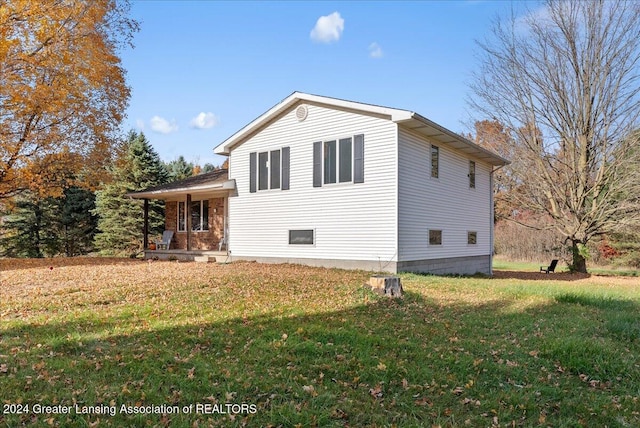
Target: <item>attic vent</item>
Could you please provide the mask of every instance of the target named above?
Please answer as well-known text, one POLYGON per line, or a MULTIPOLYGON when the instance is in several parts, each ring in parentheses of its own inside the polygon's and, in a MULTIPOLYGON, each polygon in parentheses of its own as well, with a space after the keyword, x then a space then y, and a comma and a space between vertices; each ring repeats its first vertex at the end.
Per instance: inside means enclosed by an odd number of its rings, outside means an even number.
POLYGON ((306 106, 302 105, 296 109, 296 117, 299 122, 300 122, 304 121, 307 117, 308 113, 308 110, 306 106))

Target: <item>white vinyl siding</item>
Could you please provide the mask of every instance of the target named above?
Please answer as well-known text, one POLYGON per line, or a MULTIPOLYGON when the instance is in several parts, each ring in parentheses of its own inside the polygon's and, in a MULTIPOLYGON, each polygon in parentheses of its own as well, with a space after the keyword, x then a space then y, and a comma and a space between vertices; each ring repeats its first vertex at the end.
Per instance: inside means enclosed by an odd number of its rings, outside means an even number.
POLYGON ((432 141, 400 127, 398 154, 398 218, 399 260, 403 261, 470 256, 487 255, 491 253, 489 240, 491 215, 490 196, 490 165, 475 159, 475 192, 469 192, 469 158, 462 153, 449 148, 444 144, 438 144, 438 180, 431 179, 432 141), (429 245, 429 232, 432 229, 442 230, 442 245, 429 245), (468 230, 477 231, 477 245, 468 245, 468 230))
MULTIPOLYGON (((295 115, 296 105, 246 140, 231 150, 229 178, 236 180, 237 194, 229 198, 229 247, 237 257, 262 257, 330 259, 379 261, 381 265, 397 259, 397 159, 396 155, 397 125, 390 120, 307 103, 308 115, 303 122, 298 121, 295 115), (250 153, 266 152, 274 148, 274 144, 289 147, 290 165, 289 172, 290 190, 286 192, 260 192, 250 193, 249 180, 250 153), (335 141, 335 184, 325 186, 323 176, 322 187, 314 187, 313 166, 314 142, 335 141), (361 139, 357 148, 355 140, 364 134, 364 169, 360 170, 355 160, 351 171, 340 170, 340 139, 351 139, 351 158, 362 159, 361 139), (314 230, 313 245, 289 245, 289 230, 314 230), (349 175, 349 182, 339 182, 349 175)), ((324 147, 321 168, 325 168, 324 147)))

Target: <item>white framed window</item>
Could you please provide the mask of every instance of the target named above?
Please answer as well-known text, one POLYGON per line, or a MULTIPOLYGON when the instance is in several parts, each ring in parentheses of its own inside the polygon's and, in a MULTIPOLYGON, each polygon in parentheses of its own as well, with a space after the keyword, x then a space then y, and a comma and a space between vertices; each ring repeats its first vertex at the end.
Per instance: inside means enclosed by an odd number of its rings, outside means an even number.
POLYGON ((468 231, 467 234, 467 244, 470 245, 476 245, 477 243, 477 232, 475 231, 468 231))
POLYGON ((355 136, 316 142, 313 145, 313 187, 319 187, 326 185, 341 183, 364 183, 364 134, 353 135, 355 136))
POLYGON ((352 171, 353 167, 353 148, 352 137, 335 140, 325 141, 323 144, 323 183, 327 184, 351 182, 353 181, 352 171))
POLYGON ((442 230, 430 229, 429 232, 429 245, 442 245, 442 230))
POLYGON ((431 149, 430 153, 431 159, 431 177, 436 178, 440 177, 439 176, 439 147, 435 146, 436 145, 431 145, 431 149))
POLYGON ((289 190, 290 147, 282 147, 284 148, 261 152, 251 152, 249 155, 249 190, 251 194, 257 191, 274 189, 289 190))
MULTIPOLYGON (((191 201, 191 230, 196 232, 209 230, 209 200, 202 200, 200 201, 191 201)), ((179 201, 178 204, 177 216, 178 232, 186 232, 187 204, 185 201, 179 201)))

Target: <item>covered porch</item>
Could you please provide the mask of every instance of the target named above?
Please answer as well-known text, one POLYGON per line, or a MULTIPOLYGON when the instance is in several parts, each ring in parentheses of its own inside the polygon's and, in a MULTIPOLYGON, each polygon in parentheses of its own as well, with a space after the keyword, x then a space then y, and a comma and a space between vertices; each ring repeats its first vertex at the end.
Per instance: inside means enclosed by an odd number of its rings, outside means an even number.
POLYGON ((144 200, 143 210, 144 222, 143 241, 145 259, 198 260, 203 261, 207 258, 211 261, 226 261, 229 240, 228 227, 228 197, 235 192, 235 181, 227 179, 227 170, 217 170, 212 172, 198 175, 164 185, 130 193, 129 196, 144 200), (157 246, 156 242, 160 240, 160 236, 150 235, 149 222, 149 203, 150 199, 165 200, 164 230, 172 237, 168 245, 157 246))
POLYGON ((217 251, 191 250, 190 251, 177 249, 159 250, 146 250, 144 253, 144 259, 163 260, 194 261, 226 263, 231 262, 231 256, 227 250, 217 251))

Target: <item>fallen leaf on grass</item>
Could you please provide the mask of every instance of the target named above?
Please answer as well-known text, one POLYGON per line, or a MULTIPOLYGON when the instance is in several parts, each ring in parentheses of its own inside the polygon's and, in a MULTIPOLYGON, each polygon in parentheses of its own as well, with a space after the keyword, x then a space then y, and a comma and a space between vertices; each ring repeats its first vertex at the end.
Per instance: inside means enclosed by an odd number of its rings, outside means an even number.
POLYGON ((414 403, 419 406, 432 406, 432 401, 426 397, 422 397, 422 398, 415 400, 414 403))
POLYGON ((370 395, 375 398, 378 399, 382 398, 384 394, 383 395, 382 388, 382 387, 379 383, 375 388, 371 388, 369 391, 370 395))
POLYGON ((303 388, 304 391, 309 394, 315 397, 316 396, 319 394, 315 391, 315 389, 313 385, 304 385, 303 388))

